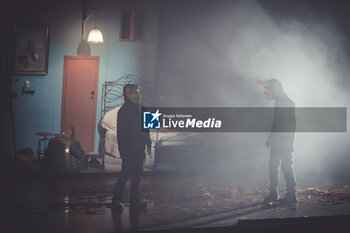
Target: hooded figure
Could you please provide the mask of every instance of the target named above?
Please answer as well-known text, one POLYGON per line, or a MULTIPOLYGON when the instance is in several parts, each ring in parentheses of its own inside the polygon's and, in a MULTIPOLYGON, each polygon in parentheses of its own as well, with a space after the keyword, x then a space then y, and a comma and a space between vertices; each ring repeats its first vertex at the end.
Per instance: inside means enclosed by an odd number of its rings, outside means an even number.
POLYGON ((139 99, 140 95, 139 90, 139 86, 135 84, 127 84, 123 89, 123 93, 125 102, 118 112, 117 123, 117 135, 118 147, 122 161, 122 166, 120 175, 114 189, 112 203, 113 207, 121 208, 121 200, 124 189, 129 177, 131 178, 130 195, 130 207, 143 208, 148 206, 144 203, 140 202, 139 197, 139 186, 143 169, 143 164, 145 157, 145 145, 147 145, 147 153, 150 153, 152 143, 150 138, 149 131, 142 129, 142 113, 141 109, 142 107, 139 103, 139 99))
POLYGON ((296 193, 296 184, 292 162, 292 156, 294 149, 293 145, 296 127, 295 108, 295 103, 286 95, 280 82, 276 79, 271 79, 263 84, 265 88, 265 97, 269 100, 275 100, 274 119, 272 129, 266 144, 270 149, 269 173, 270 185, 270 193, 264 200, 265 203, 276 202, 278 201, 278 185, 279 181, 278 175, 278 171, 280 164, 287 184, 287 193, 285 198, 279 200, 280 204, 289 204, 297 202, 296 193))

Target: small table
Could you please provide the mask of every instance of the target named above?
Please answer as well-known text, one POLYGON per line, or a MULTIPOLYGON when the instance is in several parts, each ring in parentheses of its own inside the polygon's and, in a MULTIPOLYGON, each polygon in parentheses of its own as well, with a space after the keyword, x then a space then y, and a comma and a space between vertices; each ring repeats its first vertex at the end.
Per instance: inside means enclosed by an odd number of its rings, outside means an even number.
POLYGON ((38 152, 37 150, 38 160, 40 164, 40 156, 45 154, 46 148, 46 144, 48 140, 48 137, 51 137, 57 135, 52 133, 46 132, 39 132, 35 133, 35 134, 42 137, 44 137, 38 141, 38 152), (42 148, 42 143, 44 143, 43 151, 41 148, 42 148))

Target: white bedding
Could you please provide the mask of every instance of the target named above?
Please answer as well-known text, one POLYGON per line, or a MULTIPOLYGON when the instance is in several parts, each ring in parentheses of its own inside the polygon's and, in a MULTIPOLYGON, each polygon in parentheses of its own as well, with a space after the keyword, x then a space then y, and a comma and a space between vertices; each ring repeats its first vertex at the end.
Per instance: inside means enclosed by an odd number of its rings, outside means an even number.
MULTIPOLYGON (((107 130, 105 138, 105 145, 106 153, 115 157, 120 158, 119 150, 118 149, 116 129, 117 123, 117 114, 121 106, 119 106, 107 112, 104 116, 100 124, 103 128, 107 130)), ((159 132, 158 137, 158 142, 164 146, 169 145, 184 145, 189 144, 194 145, 199 144, 204 141, 202 137, 199 133, 183 132, 159 132)), ((146 155, 145 166, 150 168, 153 167, 154 159, 154 146, 157 139, 157 131, 150 131, 150 137, 152 141, 152 152, 150 155, 146 155)))
POLYGON ((121 106, 119 106, 107 112, 104 116, 101 122, 101 127, 107 130, 106 132, 105 141, 105 149, 108 154, 115 156, 119 158, 120 157, 118 149, 117 140, 116 130, 117 118, 117 114, 121 106))
MULTIPOLYGON (((116 127, 117 125, 117 118, 118 112, 121 106, 119 106, 107 112, 104 116, 101 122, 101 127, 107 130, 106 132, 105 141, 105 149, 107 154, 112 155, 118 158, 120 158, 117 141, 116 127)), ((150 132, 150 136, 152 141, 152 152, 150 155, 146 155, 145 167, 153 167, 154 157, 154 144, 156 140, 156 133, 152 132, 150 132)))

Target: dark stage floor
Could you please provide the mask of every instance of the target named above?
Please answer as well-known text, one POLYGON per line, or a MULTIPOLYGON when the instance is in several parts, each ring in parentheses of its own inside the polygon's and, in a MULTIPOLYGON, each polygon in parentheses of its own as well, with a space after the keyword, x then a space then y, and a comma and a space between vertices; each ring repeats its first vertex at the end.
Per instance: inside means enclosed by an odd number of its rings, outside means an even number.
POLYGON ((127 186, 124 197, 124 209, 122 213, 111 209, 111 194, 115 179, 110 177, 90 178, 71 178, 67 177, 63 179, 53 178, 47 179, 29 178, 24 176, 6 180, 4 188, 5 194, 4 202, 1 208, 5 217, 5 227, 12 232, 109 232, 118 231, 171 229, 186 228, 219 227, 236 225, 239 220, 262 219, 276 219, 323 216, 329 216, 350 215, 350 185, 345 182, 325 181, 304 185, 298 189, 299 204, 290 206, 265 206, 260 203, 267 193, 266 184, 240 183, 229 177, 225 177, 198 173, 197 174, 185 173, 178 175, 173 171, 168 173, 164 171, 160 172, 145 173, 141 185, 141 198, 147 202, 149 206, 147 211, 129 211, 127 200, 129 186, 127 186))

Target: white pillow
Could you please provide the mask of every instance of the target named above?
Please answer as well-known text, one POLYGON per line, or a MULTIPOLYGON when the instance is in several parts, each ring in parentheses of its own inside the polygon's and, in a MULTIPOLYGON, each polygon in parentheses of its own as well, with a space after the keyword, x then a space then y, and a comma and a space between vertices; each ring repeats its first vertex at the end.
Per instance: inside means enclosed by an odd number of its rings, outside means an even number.
POLYGON ((104 116, 101 122, 101 127, 109 131, 113 131, 116 130, 117 120, 117 116, 118 112, 121 107, 122 106, 119 106, 107 112, 104 116))

